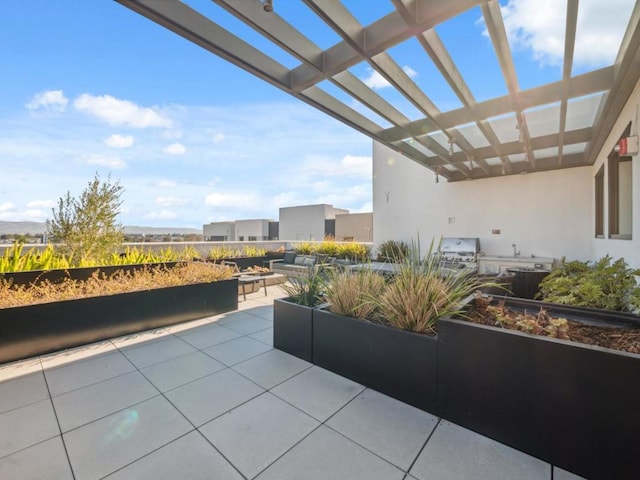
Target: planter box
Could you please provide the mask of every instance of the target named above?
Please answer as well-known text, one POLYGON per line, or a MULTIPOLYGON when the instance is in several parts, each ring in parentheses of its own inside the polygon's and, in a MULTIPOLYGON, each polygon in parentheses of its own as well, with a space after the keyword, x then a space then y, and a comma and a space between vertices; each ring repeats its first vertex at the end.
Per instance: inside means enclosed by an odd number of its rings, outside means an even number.
POLYGON ((265 262, 267 262, 274 257, 271 256, 258 256, 254 257, 238 257, 219 259, 213 261, 213 263, 217 263, 228 262, 235 263, 240 271, 245 270, 250 267, 263 267, 265 262))
MULTIPOLYGON (((444 418, 589 479, 638 478, 635 438, 640 430, 640 355, 636 355, 452 319, 439 321, 438 379, 440 415, 444 418)), ((612 312, 600 312, 585 316, 585 310, 536 302, 506 300, 506 305, 536 311, 541 306, 574 319, 580 318, 601 323, 603 318, 615 316, 612 312)), ((619 316, 624 324, 631 320, 627 314, 619 316)))
POLYGON ((0 364, 124 335, 235 310, 238 306, 237 279, 165 288, 120 294, 9 308, 0 309, 0 364))
POLYGON ((276 299, 274 302, 274 315, 273 319, 274 327, 274 347, 309 362, 312 362, 312 342, 314 309, 293 303, 284 299, 276 299))
POLYGON ((313 320, 313 363, 404 402, 431 413, 437 413, 437 337, 431 337, 387 327, 348 317, 340 316, 324 310, 315 310, 313 320))
POLYGON ((161 263, 135 264, 111 266, 89 267, 63 269, 26 271, 14 272, 0 273, 0 279, 10 280, 15 285, 27 285, 42 282, 46 280, 52 283, 59 283, 68 278, 80 281, 86 281, 98 270, 103 273, 108 277, 121 270, 127 272, 131 272, 148 268, 163 267, 172 268, 180 262, 163 262, 161 263))

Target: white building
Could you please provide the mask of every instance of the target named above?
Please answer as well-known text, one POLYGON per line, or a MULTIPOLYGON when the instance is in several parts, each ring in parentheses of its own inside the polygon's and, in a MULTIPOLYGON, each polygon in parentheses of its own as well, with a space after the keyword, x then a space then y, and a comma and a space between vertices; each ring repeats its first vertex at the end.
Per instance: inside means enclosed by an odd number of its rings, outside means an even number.
POLYGON ((279 239, 291 241, 321 241, 328 236, 335 236, 335 223, 336 215, 348 213, 348 210, 335 208, 331 205, 325 204, 319 204, 317 205, 311 205, 288 207, 283 207, 279 209, 279 239))
POLYGON ((208 224, 203 225, 203 237, 205 241, 236 241, 235 228, 235 222, 213 222, 208 224))
POLYGON ((255 241, 270 240, 269 229, 270 220, 266 219, 248 219, 244 220, 236 220, 235 224, 236 238, 239 241, 255 241))

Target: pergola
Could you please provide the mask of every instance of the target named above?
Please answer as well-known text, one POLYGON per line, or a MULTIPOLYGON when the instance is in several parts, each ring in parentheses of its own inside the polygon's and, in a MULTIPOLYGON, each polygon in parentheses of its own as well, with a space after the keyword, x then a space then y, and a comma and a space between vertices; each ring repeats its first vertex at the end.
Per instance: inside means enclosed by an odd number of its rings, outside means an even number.
POLYGON ((572 76, 579 0, 566 0, 566 23, 561 80, 527 89, 521 90, 498 0, 391 0, 394 10, 368 25, 362 25, 342 2, 335 0, 302 0, 316 16, 339 36, 339 42, 324 51, 305 34, 277 13, 289 0, 275 0, 272 13, 258 0, 212 0, 218 5, 300 62, 296 67, 289 68, 180 0, 117 0, 127 7, 322 111, 452 181, 590 165, 594 163, 613 125, 640 78, 640 4, 635 4, 616 58, 612 65, 572 76), (480 9, 508 91, 506 95, 478 102, 464 77, 434 27, 476 6, 480 9), (416 39, 459 100, 461 107, 442 112, 430 97, 430 92, 423 90, 387 51, 410 39, 416 39), (350 68, 365 61, 420 113, 420 118, 410 118, 352 72, 350 68), (321 83, 330 82, 376 115, 368 116, 323 88, 321 83), (545 121, 545 116, 559 120, 545 121))

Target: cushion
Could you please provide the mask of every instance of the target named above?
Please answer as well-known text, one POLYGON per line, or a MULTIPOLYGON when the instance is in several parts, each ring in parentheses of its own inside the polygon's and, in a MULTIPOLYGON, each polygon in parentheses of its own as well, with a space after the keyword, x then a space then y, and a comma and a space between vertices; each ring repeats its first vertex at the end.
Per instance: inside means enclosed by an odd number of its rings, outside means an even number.
POLYGON ((296 257, 296 254, 294 253, 285 253, 283 259, 283 263, 286 263, 293 264, 296 257))
POLYGON ((298 255, 299 256, 296 256, 294 261, 294 265, 305 265, 306 257, 298 255))
POLYGON ((303 265, 308 266, 313 266, 315 263, 315 257, 311 256, 305 256, 304 259, 303 265))

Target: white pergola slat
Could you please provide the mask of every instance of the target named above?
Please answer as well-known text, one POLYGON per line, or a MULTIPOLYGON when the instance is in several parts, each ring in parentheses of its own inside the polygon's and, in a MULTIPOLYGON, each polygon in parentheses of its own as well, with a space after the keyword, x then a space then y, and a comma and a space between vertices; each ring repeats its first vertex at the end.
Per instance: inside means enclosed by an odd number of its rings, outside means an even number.
POLYGON ((342 40, 325 51, 317 46, 301 28, 297 28, 278 14, 278 0, 272 13, 264 12, 260 0, 211 0, 300 62, 298 66, 288 68, 206 16, 178 0, 116 0, 121 4, 376 140, 387 145, 451 181, 571 167, 592 164, 640 77, 640 5, 636 2, 614 65, 571 77, 576 39, 579 0, 566 0, 565 44, 561 80, 525 90, 520 88, 498 0, 391 0, 395 10, 369 25, 362 25, 343 3, 337 0, 301 0, 342 40), (471 8, 479 8, 485 22, 508 93, 503 96, 477 103, 466 80, 434 28, 471 8), (430 92, 422 90, 387 51, 392 47, 415 38, 463 106, 442 112, 430 98, 430 92), (411 120, 388 100, 349 70, 364 62, 383 77, 395 91, 417 109, 422 118, 411 120), (571 130, 569 102, 581 102, 583 97, 603 93, 598 112, 589 126, 571 130), (391 125, 382 126, 373 118, 323 90, 320 84, 327 80, 391 125), (527 121, 528 111, 544 106, 554 118, 554 130, 537 128, 537 136, 532 136, 527 121), (520 134, 516 142, 496 130, 498 124, 493 119, 509 115, 520 134))

